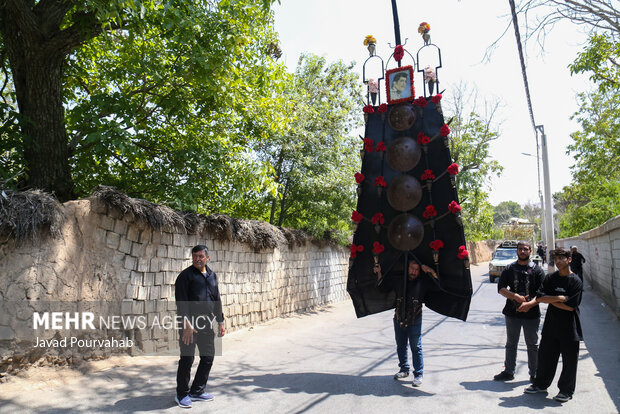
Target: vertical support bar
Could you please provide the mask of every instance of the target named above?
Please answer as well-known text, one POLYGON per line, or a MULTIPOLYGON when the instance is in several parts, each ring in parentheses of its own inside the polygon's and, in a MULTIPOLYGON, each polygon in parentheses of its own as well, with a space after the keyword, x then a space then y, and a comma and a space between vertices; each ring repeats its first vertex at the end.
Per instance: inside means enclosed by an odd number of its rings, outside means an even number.
MULTIPOLYGON (((391 0, 392 5, 393 17, 394 25, 395 39, 396 45, 400 45, 401 43, 400 29, 399 22, 396 0, 391 0)), ((398 67, 401 67, 401 61, 397 61, 398 67)))
POLYGON ((404 321, 406 317, 406 309, 407 303, 406 298, 408 278, 408 265, 409 259, 408 254, 404 254, 404 266, 405 264, 403 275, 403 292, 401 306, 401 310, 400 321, 404 321))
MULTIPOLYGON (((542 157, 544 181, 545 199, 545 203, 546 231, 548 246, 548 252, 550 253, 555 247, 553 211, 553 202, 551 194, 548 154, 548 149, 545 134, 543 130, 541 138, 542 157)), ((549 264, 548 268, 548 272, 555 271, 555 266, 549 264)))

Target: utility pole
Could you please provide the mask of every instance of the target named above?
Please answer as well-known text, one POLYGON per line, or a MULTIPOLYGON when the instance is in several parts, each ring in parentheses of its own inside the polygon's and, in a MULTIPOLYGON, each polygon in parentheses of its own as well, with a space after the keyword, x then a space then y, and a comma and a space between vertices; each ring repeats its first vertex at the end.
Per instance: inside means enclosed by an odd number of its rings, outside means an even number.
POLYGON ((551 252, 555 247, 553 212, 553 202, 551 193, 548 154, 548 148, 543 125, 536 125, 536 131, 541 133, 541 142, 544 186, 545 198, 545 225, 548 261, 548 272, 552 272, 555 270, 555 266, 551 264, 550 258, 551 256, 551 252))

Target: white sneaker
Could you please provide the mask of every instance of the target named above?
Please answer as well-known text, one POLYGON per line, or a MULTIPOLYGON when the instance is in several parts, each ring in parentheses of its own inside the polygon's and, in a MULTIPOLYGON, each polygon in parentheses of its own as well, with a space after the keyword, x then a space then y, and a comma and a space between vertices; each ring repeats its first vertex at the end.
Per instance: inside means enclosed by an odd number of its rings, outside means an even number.
POLYGON ((415 377, 412 382, 412 386, 415 387, 420 387, 422 383, 422 378, 420 375, 419 377, 415 377))
POLYGON ((409 376, 409 372, 401 371, 400 371, 396 373, 393 378, 396 380, 403 378, 405 378, 409 376))

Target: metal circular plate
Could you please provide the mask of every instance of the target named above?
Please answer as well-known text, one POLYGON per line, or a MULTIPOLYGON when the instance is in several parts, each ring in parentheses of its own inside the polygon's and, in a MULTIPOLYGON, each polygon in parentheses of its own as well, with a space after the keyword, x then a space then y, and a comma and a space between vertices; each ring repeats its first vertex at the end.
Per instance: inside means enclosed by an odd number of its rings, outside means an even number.
POLYGON ((400 214, 392 220, 388 228, 388 239, 392 246, 397 249, 403 251, 407 251, 412 250, 419 246, 423 239, 424 235, 424 226, 421 221, 414 216, 409 214, 400 214))
POLYGON ((389 203, 395 210, 404 212, 412 209, 418 205, 422 196, 422 189, 421 185, 417 179, 407 174, 400 176, 391 182, 387 190, 387 198, 389 203))
POLYGON ((408 103, 404 104, 400 104, 394 107, 389 111, 388 118, 388 122, 391 127, 395 130, 399 131, 403 131, 408 129, 412 127, 416 120, 417 116, 414 108, 411 104, 408 103))
POLYGON ((414 168, 418 163, 421 157, 421 148, 413 138, 409 137, 401 137, 394 140, 388 147, 386 153, 386 159, 389 166, 393 169, 400 172, 407 172, 414 168))

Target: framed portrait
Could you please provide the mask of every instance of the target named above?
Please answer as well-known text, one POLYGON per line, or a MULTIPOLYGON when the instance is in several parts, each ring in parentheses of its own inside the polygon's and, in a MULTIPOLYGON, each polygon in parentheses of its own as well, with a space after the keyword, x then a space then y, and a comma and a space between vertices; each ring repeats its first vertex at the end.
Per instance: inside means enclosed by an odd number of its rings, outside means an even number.
POLYGON ((413 70, 412 66, 405 66, 398 68, 390 69, 386 71, 386 89, 387 103, 392 104, 409 101, 415 98, 415 93, 413 77, 413 70))

